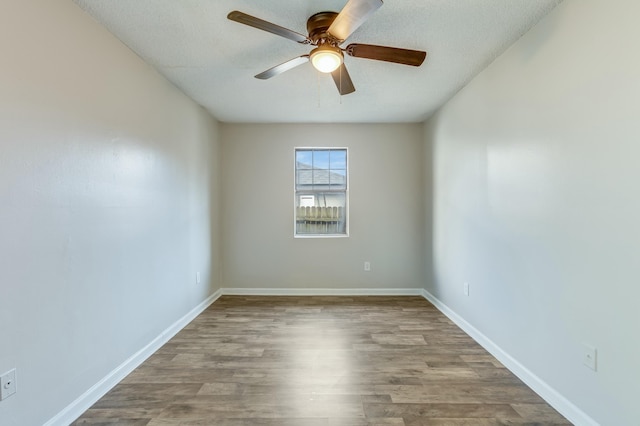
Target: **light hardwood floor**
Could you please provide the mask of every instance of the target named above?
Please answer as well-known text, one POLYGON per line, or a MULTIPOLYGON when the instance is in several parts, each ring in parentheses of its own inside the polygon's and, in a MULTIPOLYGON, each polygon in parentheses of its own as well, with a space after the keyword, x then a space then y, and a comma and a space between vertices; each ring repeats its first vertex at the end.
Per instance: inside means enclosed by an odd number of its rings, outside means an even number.
POLYGON ((73 424, 136 425, 270 425, 301 426, 332 425, 339 426, 384 425, 529 425, 571 424, 559 414, 428 302, 420 297, 253 297, 223 296, 86 412, 73 424))

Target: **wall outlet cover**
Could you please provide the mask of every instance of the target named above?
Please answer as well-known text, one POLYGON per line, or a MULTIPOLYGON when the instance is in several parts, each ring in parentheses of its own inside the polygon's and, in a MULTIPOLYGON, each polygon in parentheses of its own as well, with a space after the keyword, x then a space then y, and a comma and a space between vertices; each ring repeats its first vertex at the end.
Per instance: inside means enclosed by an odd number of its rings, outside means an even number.
POLYGON ((16 383, 16 371, 17 370, 13 369, 5 373, 0 376, 0 400, 3 400, 16 393, 17 388, 16 383))

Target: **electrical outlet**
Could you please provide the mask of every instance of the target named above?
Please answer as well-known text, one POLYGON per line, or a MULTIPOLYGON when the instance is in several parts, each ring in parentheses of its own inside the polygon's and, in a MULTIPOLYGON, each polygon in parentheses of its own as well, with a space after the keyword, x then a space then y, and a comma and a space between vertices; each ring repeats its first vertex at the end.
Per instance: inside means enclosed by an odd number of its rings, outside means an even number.
POLYGON ((371 271, 371 265, 369 261, 365 261, 364 264, 364 271, 371 271))
POLYGON ((464 282, 463 287, 464 294, 465 296, 469 296, 469 284, 466 282, 464 282))
POLYGON ((583 364, 594 371, 597 371, 597 350, 596 348, 586 344, 583 344, 583 364))
POLYGON ((15 368, 5 373, 0 376, 0 400, 3 400, 16 393, 17 388, 16 375, 16 370, 15 368))

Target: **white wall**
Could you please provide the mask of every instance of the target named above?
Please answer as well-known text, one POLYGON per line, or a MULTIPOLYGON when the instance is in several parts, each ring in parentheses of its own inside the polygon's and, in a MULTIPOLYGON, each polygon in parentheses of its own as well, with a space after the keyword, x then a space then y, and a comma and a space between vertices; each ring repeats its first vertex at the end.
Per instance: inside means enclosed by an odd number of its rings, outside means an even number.
POLYGON ((434 173, 426 180, 432 182, 434 272, 426 289, 594 420, 603 425, 640 425, 640 375, 639 302, 640 180, 640 56, 638 52, 640 3, 634 1, 566 0, 454 98, 425 127, 427 158, 433 157, 434 173), (594 372, 582 365, 582 343, 598 348, 598 372, 594 372), (470 283, 470 296, 463 296, 463 281, 470 283))
POLYGON ((357 289, 395 289, 420 288, 425 278, 420 260, 424 257, 422 233, 423 226, 422 163, 422 124, 390 125, 253 125, 221 124, 224 192, 223 197, 223 285, 230 288, 357 289), (294 147, 346 146, 349 150, 350 206, 350 236, 346 238, 294 238, 294 147), (371 261, 371 272, 363 272, 363 261, 371 261))
POLYGON ((0 373, 18 368, 18 393, 0 403, 0 424, 26 426, 43 424, 206 298, 219 286, 218 214, 217 123, 71 2, 40 0, 0 2, 0 266, 0 373), (202 284, 195 284, 195 271, 202 273, 202 284))

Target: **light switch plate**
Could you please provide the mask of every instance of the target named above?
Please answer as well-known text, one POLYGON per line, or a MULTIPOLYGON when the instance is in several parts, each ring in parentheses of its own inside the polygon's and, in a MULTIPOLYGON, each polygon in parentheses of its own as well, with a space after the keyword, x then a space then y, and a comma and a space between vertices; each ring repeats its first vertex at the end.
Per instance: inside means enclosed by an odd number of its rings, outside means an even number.
POLYGON ((583 344, 583 364, 592 370, 597 371, 597 350, 596 348, 586 344, 583 344))

